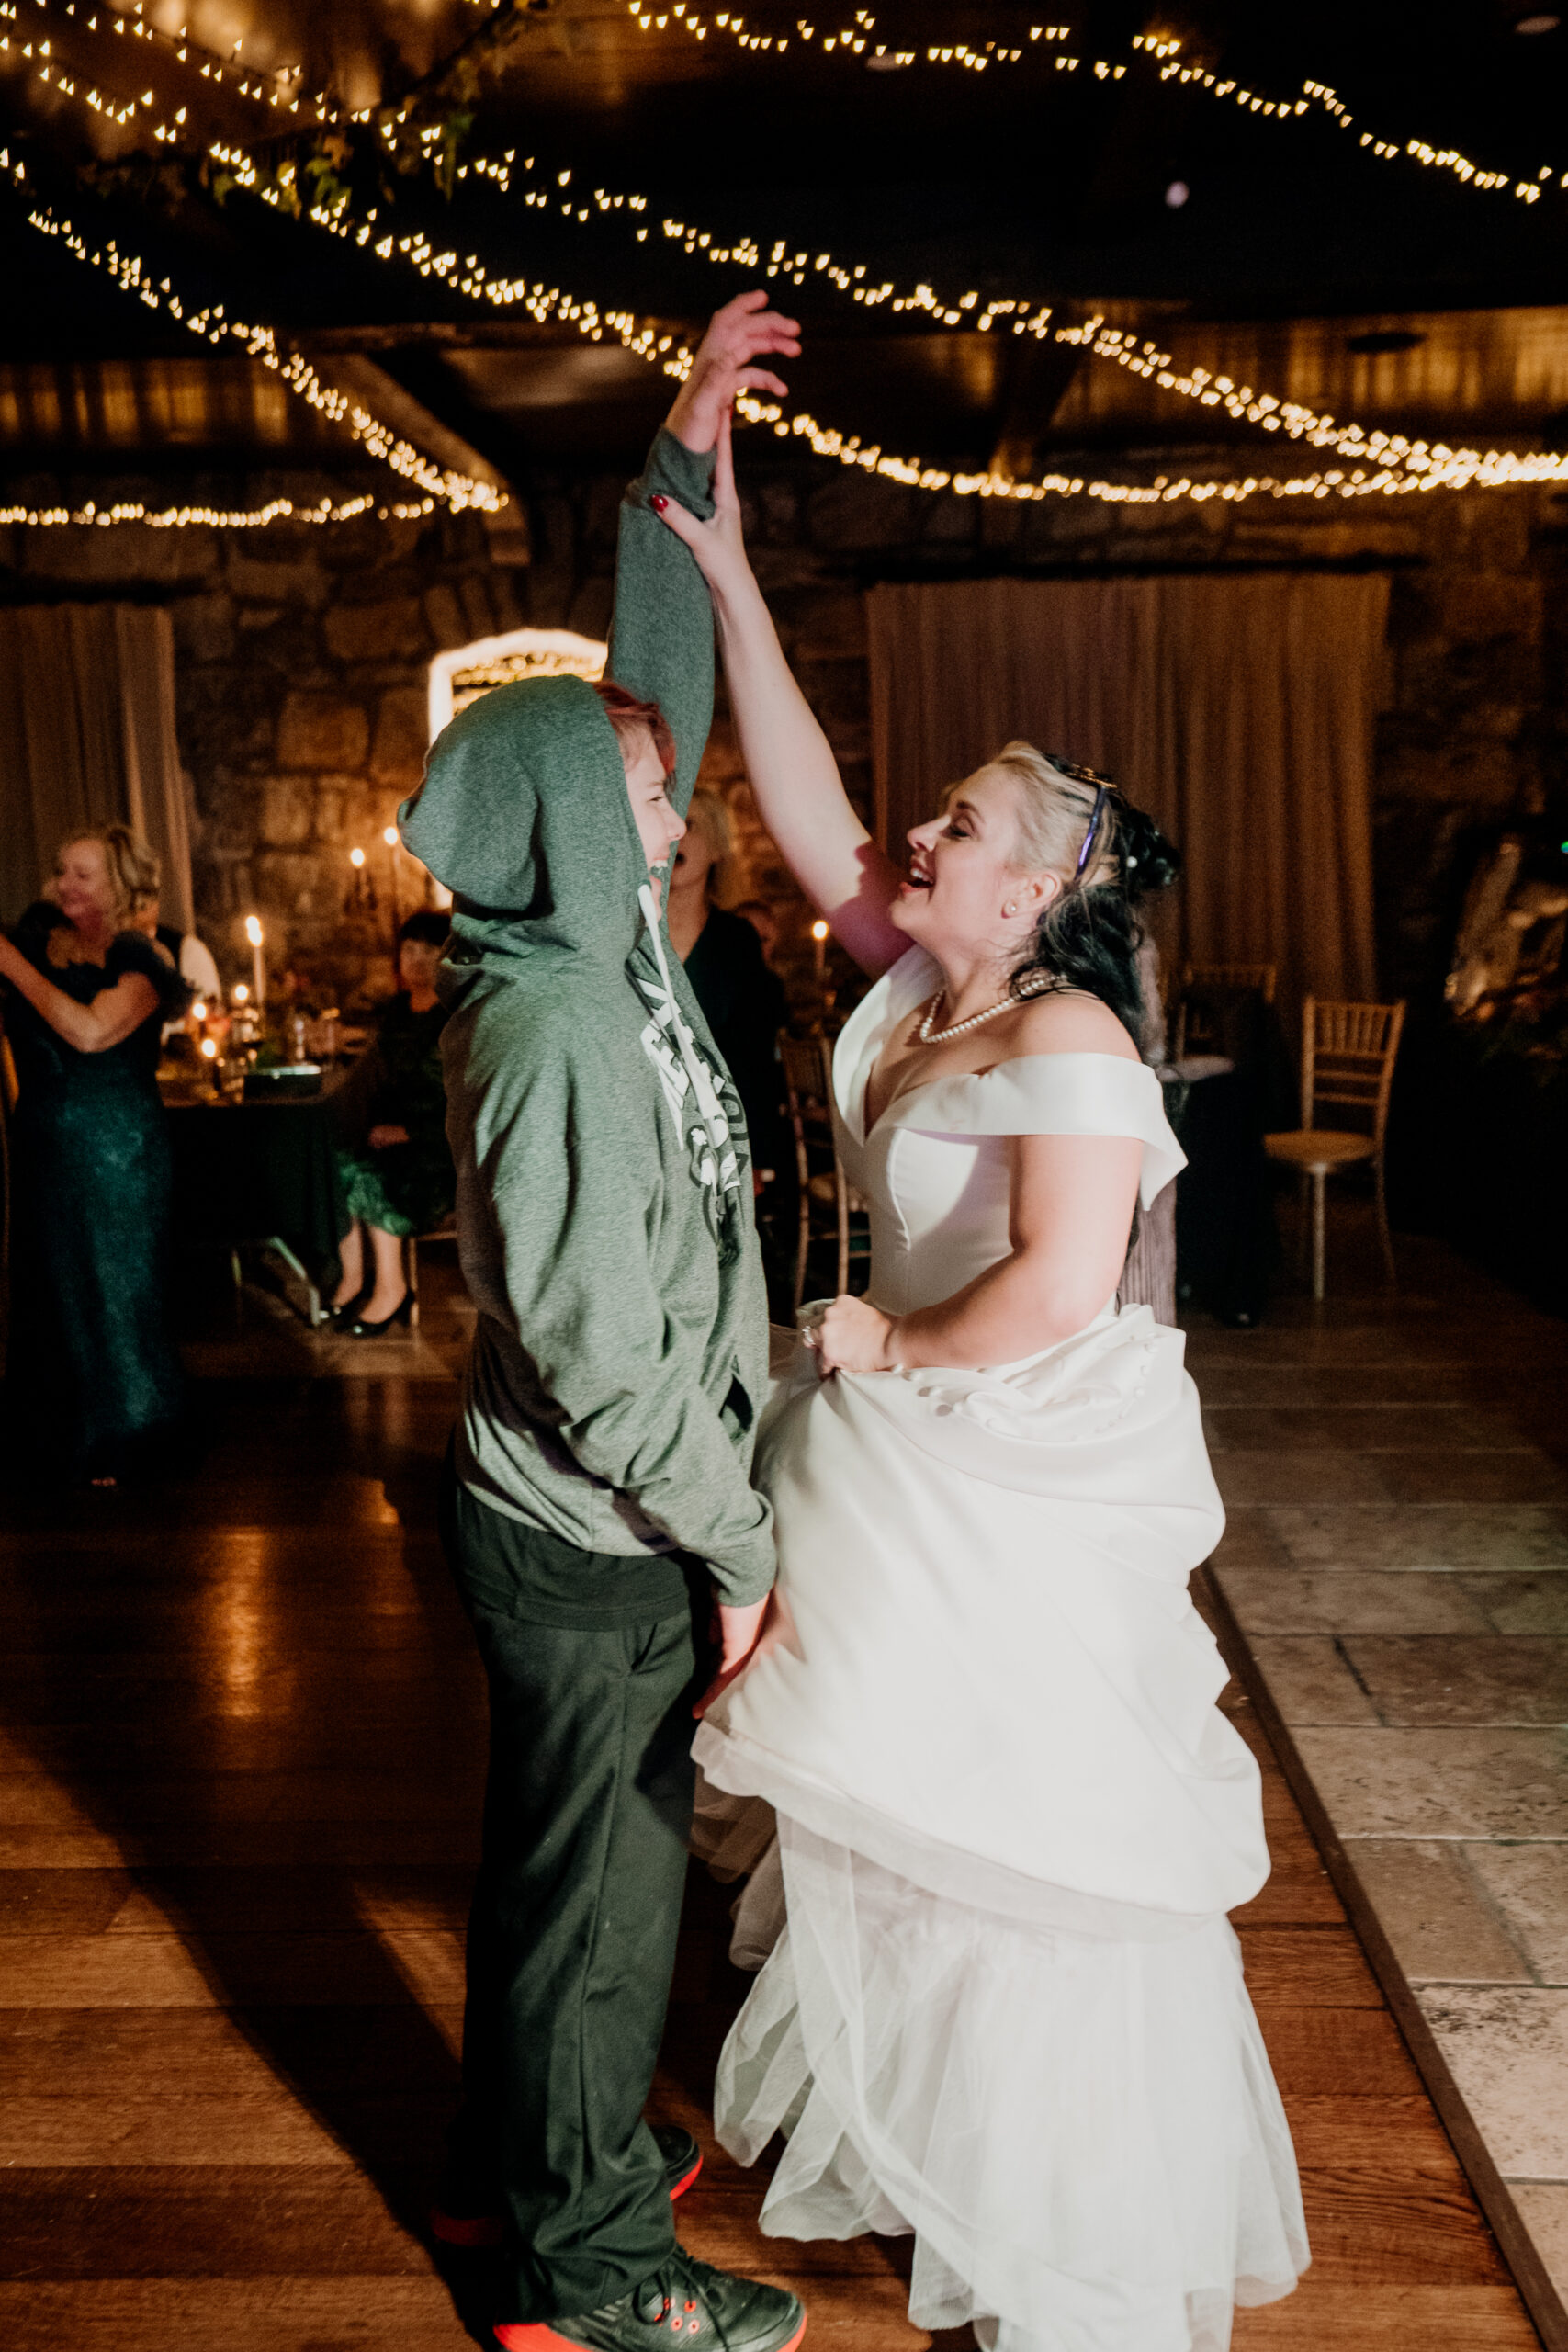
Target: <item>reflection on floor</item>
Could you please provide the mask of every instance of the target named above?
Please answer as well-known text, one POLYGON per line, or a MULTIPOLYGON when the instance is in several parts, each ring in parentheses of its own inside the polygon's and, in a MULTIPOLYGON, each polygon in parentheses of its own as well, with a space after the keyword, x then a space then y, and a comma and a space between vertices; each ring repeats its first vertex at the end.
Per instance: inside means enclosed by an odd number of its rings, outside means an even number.
MULTIPOLYGON (((0 2341, 12 2352, 90 2343, 111 2352, 453 2352, 483 2332, 485 2267, 466 2256, 436 2268, 421 2222, 453 2089, 461 1991, 460 1936, 483 1764, 483 1691, 434 1539, 433 1492, 455 1395, 435 1317, 422 1341, 367 1342, 329 1372, 269 1319, 202 1385, 207 1451, 162 1492, 10 1502, 0 1521, 0 2341)), ((1525 2352, 1535 2341, 1523 2308, 1247 1700, 1229 1701, 1263 1761, 1275 1871, 1239 1922, 1252 1985, 1303 2161, 1315 2262, 1295 2298, 1237 2320, 1238 2352, 1525 2352)), ((718 2043, 747 1983, 728 1968, 723 1894, 695 1874, 656 2101, 703 2135, 709 2168, 682 2209, 682 2230, 698 2254, 797 2284, 811 2306, 812 2343, 887 2352, 930 2341, 907 2324, 897 2243, 802 2245, 757 2236, 760 2184, 714 2150, 705 2114, 718 2043)), ((1242 1364, 1248 1398, 1269 1350, 1301 1346, 1292 1329, 1201 1345, 1258 1348, 1242 1364)), ((1262 1495, 1258 1509, 1314 1509, 1309 1491, 1262 1495)), ((1271 1435, 1254 1462, 1278 1469, 1293 1459, 1271 1435)), ((1428 1456, 1440 1495, 1456 1456, 1428 1456)))
POLYGON ((1404 1240, 1398 1295, 1365 1282, 1353 1241, 1337 1298, 1278 1302, 1266 1329, 1231 1334, 1196 1321, 1188 1344, 1230 1523, 1213 1572, 1294 1751, 1303 1787, 1337 1836, 1416 2004, 1410 2029, 1463 2148, 1472 2126, 1482 2143, 1472 2170, 1482 2188, 1487 2159, 1506 2183, 1488 2201, 1548 2341, 1568 2344, 1568 2328, 1547 2279, 1568 2300, 1568 1327, 1538 1314, 1434 1245, 1404 1240))

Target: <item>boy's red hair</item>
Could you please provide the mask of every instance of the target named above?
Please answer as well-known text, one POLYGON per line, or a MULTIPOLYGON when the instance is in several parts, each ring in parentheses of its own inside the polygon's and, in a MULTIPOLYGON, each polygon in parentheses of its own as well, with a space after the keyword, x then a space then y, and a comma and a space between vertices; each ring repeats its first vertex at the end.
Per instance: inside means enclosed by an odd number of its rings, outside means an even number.
POLYGON ((673 734, 657 702, 639 700, 614 681, 603 680, 593 685, 620 745, 624 761, 636 756, 639 738, 651 741, 667 776, 673 774, 676 764, 676 748, 673 734))

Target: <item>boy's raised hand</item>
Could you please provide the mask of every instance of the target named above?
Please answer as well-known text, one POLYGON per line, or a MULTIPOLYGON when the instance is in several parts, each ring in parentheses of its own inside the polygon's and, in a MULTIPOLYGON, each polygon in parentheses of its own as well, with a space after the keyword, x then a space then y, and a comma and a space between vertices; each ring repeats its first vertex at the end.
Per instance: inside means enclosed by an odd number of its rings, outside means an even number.
POLYGON ((691 372, 677 396, 666 425, 694 455, 716 447, 720 417, 728 412, 739 390, 766 390, 783 398, 788 390, 777 376, 753 363, 768 355, 797 356, 800 348, 798 322, 769 310, 767 295, 759 289, 738 297, 715 314, 695 356, 691 372))

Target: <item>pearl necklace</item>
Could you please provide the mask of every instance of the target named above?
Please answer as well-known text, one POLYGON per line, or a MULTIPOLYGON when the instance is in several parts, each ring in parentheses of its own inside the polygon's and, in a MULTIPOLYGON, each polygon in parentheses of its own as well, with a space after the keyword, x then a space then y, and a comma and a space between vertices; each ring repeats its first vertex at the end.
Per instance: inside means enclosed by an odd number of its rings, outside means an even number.
POLYGON ((1058 984, 1046 979, 1026 992, 1025 997, 1009 996, 986 1009, 940 1031, 933 1031, 932 1023, 946 990, 940 989, 926 1007, 917 1031, 918 1041, 923 1046, 945 1041, 976 1027, 1003 1011, 1015 1009, 1030 997, 1053 990, 1058 984))

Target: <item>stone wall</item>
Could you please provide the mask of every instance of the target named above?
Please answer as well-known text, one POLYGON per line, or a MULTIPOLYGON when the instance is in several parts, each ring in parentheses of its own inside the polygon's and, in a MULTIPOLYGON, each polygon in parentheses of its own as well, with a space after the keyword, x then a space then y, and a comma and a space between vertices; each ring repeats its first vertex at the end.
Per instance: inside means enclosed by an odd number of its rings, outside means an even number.
MULTIPOLYGON (((1377 733, 1375 812, 1381 986, 1421 996, 1439 985, 1463 873, 1478 831, 1506 815, 1553 803, 1563 790, 1568 724, 1568 623, 1556 590, 1568 567, 1568 500, 1543 490, 1334 501, 1115 508, 1084 499, 1029 506, 918 492, 829 466, 772 460, 767 445, 741 451, 752 550, 786 646, 857 801, 869 814, 871 786, 862 590, 877 577, 1300 566, 1388 568, 1393 582, 1386 672, 1377 733)), ((543 471, 527 486, 536 555, 528 571, 497 567, 477 518, 271 526, 264 532, 51 529, 0 536, 0 594, 15 603, 120 594, 168 602, 177 632, 179 738, 194 794, 197 893, 205 928, 233 976, 243 970, 238 926, 254 907, 312 995, 350 999, 386 985, 390 874, 380 830, 418 777, 424 747, 425 671, 433 653, 525 622, 604 636, 608 625, 620 478, 543 471), (347 850, 365 846, 376 907, 355 896, 347 850)), ((736 808, 743 842, 736 895, 773 898, 786 917, 786 962, 796 978, 808 975, 807 916, 756 825, 722 708, 706 770, 736 808)), ((400 900, 408 905, 418 873, 399 853, 400 900)), ((321 494, 319 483, 285 485, 291 496, 321 494)))

